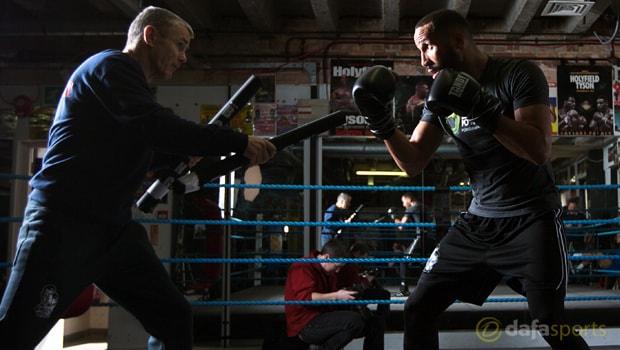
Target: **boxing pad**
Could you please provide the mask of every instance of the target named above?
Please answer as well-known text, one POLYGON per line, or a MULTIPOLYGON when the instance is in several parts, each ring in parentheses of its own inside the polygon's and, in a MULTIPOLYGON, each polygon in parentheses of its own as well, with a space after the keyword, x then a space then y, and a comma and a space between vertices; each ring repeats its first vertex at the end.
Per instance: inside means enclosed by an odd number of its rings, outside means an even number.
POLYGON ((426 101, 426 107, 431 111, 440 116, 447 116, 447 111, 453 112, 474 122, 483 129, 491 133, 495 131, 498 122, 503 113, 503 107, 498 98, 490 94, 472 77, 466 73, 447 68, 440 71, 435 78, 426 101))
POLYGON ((368 69, 357 78, 353 86, 352 92, 355 103, 365 118, 370 127, 371 132, 378 138, 383 140, 388 138, 395 132, 395 123, 392 114, 392 102, 395 94, 396 88, 397 75, 385 66, 377 65, 368 69))

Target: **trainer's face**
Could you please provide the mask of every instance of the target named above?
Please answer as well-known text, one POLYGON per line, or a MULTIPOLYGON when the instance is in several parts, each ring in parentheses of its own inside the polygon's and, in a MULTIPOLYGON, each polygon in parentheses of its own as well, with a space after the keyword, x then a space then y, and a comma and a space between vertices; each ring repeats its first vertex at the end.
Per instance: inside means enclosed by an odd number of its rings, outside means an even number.
POLYGON ((187 61, 186 55, 191 38, 188 29, 182 25, 177 25, 169 30, 165 36, 160 32, 155 33, 155 39, 153 42, 153 51, 151 64, 153 72, 153 76, 165 80, 170 79, 174 73, 181 65, 187 61))
POLYGON ((421 56, 421 63, 434 78, 441 69, 450 67, 458 69, 462 58, 461 51, 458 49, 456 40, 448 35, 439 35, 436 30, 434 31, 431 23, 415 29, 414 40, 416 46, 420 52, 421 56))

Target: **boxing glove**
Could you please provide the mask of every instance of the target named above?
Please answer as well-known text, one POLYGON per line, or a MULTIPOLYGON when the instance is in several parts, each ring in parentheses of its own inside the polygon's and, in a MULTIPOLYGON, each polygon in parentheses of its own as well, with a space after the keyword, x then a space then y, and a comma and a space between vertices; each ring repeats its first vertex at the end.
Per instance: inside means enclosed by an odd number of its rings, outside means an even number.
POLYGON ((492 133, 495 131, 498 122, 503 113, 503 106, 497 97, 490 94, 472 77, 466 73, 447 68, 440 71, 435 78, 426 101, 427 108, 433 112, 441 116, 446 116, 447 111, 453 112, 461 116, 466 117, 488 132, 492 133))
POLYGON ((371 132, 378 138, 384 140, 390 137, 394 132, 396 127, 395 122, 392 116, 392 101, 394 97, 396 88, 397 75, 385 66, 377 65, 368 69, 357 78, 353 86, 352 92, 355 103, 365 118, 370 127, 371 132))

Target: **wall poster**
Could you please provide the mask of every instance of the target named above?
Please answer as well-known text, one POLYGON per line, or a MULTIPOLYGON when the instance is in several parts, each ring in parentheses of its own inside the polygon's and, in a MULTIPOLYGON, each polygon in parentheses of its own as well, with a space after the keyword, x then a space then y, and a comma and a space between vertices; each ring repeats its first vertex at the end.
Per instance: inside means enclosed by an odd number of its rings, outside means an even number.
POLYGON ((399 76, 395 97, 394 115, 397 127, 407 135, 411 135, 414 129, 420 121, 425 101, 432 83, 432 76, 417 75, 415 76, 399 76))
POLYGON ((353 111, 352 115, 347 116, 347 123, 335 129, 335 135, 341 135, 372 136, 364 117, 360 114, 353 100, 352 93, 352 88, 355 81, 364 71, 373 66, 378 65, 383 65, 393 70, 393 61, 383 60, 331 60, 331 67, 330 96, 330 112, 341 110, 353 111))
POLYGON ((585 135, 598 136, 614 134, 614 115, 613 108, 611 67, 583 66, 558 66, 557 71, 558 111, 558 135, 585 135))

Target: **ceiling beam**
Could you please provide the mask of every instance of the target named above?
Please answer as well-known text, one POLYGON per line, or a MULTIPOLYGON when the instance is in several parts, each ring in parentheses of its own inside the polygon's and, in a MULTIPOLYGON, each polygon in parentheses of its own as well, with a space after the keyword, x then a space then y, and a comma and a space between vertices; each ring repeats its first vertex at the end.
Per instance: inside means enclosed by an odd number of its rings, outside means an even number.
POLYGON ((275 10, 274 0, 238 0, 239 4, 253 27, 260 32, 274 32, 279 28, 279 24, 275 10))
POLYGON ((470 9, 471 4, 471 0, 449 0, 447 3, 446 8, 451 9, 461 14, 462 16, 467 17, 468 14, 470 9))
POLYGON ((87 2, 97 10, 106 14, 111 14, 115 13, 116 10, 117 12, 117 7, 112 5, 109 1, 93 0, 87 0, 87 2))
POLYGON ((127 17, 133 19, 141 10, 142 0, 108 0, 116 7, 127 17))
POLYGON ((563 33, 573 33, 577 34, 581 33, 586 34, 591 34, 586 32, 593 24, 605 11, 612 3, 612 0, 597 0, 588 13, 585 14, 585 16, 572 16, 567 19, 563 28, 563 33))
POLYGON ((513 2, 512 6, 508 9, 508 13, 504 20, 504 30, 510 33, 523 33, 525 31, 536 14, 543 0, 518 0, 513 2))
POLYGON ((210 13, 214 12, 209 7, 210 1, 176 0, 164 0, 167 7, 181 17, 191 24, 195 32, 200 31, 208 31, 216 28, 215 21, 215 17, 210 13))
POLYGON ((382 0, 382 9, 383 29, 384 33, 389 35, 390 33, 394 34, 399 31, 400 15, 400 0, 382 0))
POLYGON ((47 3, 35 0, 12 0, 12 2, 18 5, 26 10, 34 12, 39 12, 47 10, 46 6, 44 5, 47 3))
POLYGON ((126 36, 128 25, 128 21, 110 20, 101 20, 97 21, 89 20, 63 21, 50 17, 51 20, 42 22, 37 20, 21 21, 17 22, 13 21, 8 21, 0 22, 0 36, 13 37, 23 36, 28 37, 32 36, 59 37, 90 36, 126 36))
POLYGON ((338 28, 338 20, 339 18, 337 5, 336 4, 337 0, 310 0, 311 4, 317 25, 317 30, 321 32, 336 32, 338 28))

